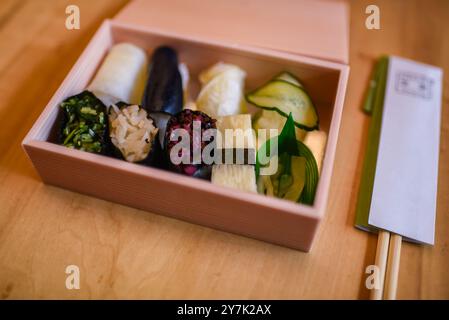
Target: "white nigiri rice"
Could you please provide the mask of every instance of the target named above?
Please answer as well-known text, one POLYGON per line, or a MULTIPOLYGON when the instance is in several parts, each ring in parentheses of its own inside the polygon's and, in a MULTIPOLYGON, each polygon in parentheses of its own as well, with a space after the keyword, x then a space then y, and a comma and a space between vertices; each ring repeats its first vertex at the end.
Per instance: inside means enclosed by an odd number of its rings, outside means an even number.
POLYGON ((147 112, 142 108, 137 105, 133 105, 121 108, 121 109, 115 105, 111 105, 109 112, 110 136, 112 142, 121 152, 126 161, 131 162, 137 162, 145 159, 148 155, 152 147, 153 142, 158 130, 153 123, 152 119, 147 117, 147 112))

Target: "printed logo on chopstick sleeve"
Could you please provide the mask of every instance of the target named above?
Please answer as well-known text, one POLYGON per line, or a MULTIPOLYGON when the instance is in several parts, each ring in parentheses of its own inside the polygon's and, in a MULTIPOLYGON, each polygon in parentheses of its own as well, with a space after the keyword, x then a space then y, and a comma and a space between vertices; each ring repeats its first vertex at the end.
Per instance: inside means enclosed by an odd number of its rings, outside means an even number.
POLYGON ((395 89, 397 93, 402 94, 408 95, 425 99, 432 99, 432 90, 434 81, 430 78, 422 74, 412 73, 405 71, 398 71, 395 76, 395 89))

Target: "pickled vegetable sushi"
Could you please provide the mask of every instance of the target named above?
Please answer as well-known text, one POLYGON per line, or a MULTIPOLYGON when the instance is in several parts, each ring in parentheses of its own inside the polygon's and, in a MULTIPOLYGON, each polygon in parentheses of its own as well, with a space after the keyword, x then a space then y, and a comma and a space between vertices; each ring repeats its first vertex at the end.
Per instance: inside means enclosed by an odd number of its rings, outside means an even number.
POLYGON ((202 137, 204 136, 207 129, 216 129, 216 120, 210 117, 206 114, 200 111, 195 111, 186 109, 171 117, 167 124, 165 136, 165 153, 169 164, 168 168, 172 171, 199 178, 206 179, 210 179, 212 163, 207 164, 201 156, 205 147, 211 143, 214 143, 213 138, 208 141, 203 141, 202 137), (200 154, 199 159, 195 159, 195 154, 200 154), (179 136, 183 133, 186 133, 186 137, 179 136), (195 128, 199 128, 198 132, 194 133, 195 128), (187 138, 189 141, 182 141, 183 138, 187 138), (185 130, 178 133, 177 129, 185 130), (177 160, 183 160, 179 163, 177 160))
POLYGON ((122 101, 127 103, 136 104, 140 103, 143 94, 147 73, 148 60, 145 51, 141 48, 129 43, 120 43, 113 46, 108 53, 94 78, 87 89, 92 92, 108 107, 112 104, 122 101))
POLYGON ((202 72, 199 77, 202 87, 197 99, 196 104, 199 110, 204 112, 215 118, 222 116, 235 115, 246 112, 246 105, 243 93, 246 74, 242 69, 235 65, 227 64, 220 62, 210 68, 202 72))
POLYGON ((213 184, 252 193, 258 193, 304 204, 313 204, 327 138, 326 133, 318 130, 319 120, 315 107, 302 82, 293 74, 285 71, 278 74, 262 86, 244 95, 246 72, 236 65, 219 62, 197 74, 201 88, 197 97, 188 97, 188 86, 190 75, 187 65, 179 62, 177 51, 169 46, 161 46, 154 49, 149 65, 145 50, 129 43, 119 43, 111 48, 86 91, 68 98, 61 103, 62 125, 59 131, 59 143, 67 147, 115 157, 128 162, 147 165, 193 177, 209 180, 213 184), (260 109, 255 115, 246 108, 251 104, 260 109))
POLYGON ((147 162, 151 163, 154 159, 151 157, 157 153, 158 143, 156 139, 158 133, 158 129, 155 125, 154 121, 143 108, 137 105, 122 103, 110 105, 109 114, 109 127, 111 143, 119 152, 121 157, 127 161, 136 163, 143 162, 147 162))
POLYGON ((109 149, 108 138, 108 128, 106 112, 106 107, 95 95, 88 91, 84 91, 81 93, 70 97, 64 100, 60 105, 62 113, 62 118, 59 136, 59 143, 67 147, 89 152, 103 154, 107 154, 109 149))

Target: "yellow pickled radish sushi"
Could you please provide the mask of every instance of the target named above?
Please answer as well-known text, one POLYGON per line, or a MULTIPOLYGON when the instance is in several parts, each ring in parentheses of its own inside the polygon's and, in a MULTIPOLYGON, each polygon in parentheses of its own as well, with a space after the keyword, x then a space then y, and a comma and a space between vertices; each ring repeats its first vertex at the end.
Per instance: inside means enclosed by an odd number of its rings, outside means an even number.
POLYGON ((241 114, 237 115, 220 117, 217 120, 217 128, 220 132, 222 136, 221 148, 216 149, 223 154, 227 154, 227 152, 221 152, 231 149, 235 150, 232 163, 229 163, 225 156, 222 160, 223 164, 213 164, 212 171, 211 182, 214 184, 229 187, 243 191, 253 192, 257 192, 256 178, 254 165, 255 161, 256 145, 254 134, 251 123, 251 118, 250 114, 241 114), (237 152, 247 150, 241 154, 244 157, 237 160, 239 153, 237 152), (226 130, 231 130, 232 136, 226 134, 226 130))

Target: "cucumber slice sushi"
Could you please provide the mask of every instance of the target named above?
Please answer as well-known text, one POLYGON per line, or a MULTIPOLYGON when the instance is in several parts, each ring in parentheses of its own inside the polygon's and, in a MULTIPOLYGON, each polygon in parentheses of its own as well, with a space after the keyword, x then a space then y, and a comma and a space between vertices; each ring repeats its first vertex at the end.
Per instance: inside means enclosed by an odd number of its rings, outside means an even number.
POLYGON ((290 113, 292 114, 295 126, 302 129, 309 131, 317 129, 319 122, 316 110, 308 94, 300 87, 284 80, 272 80, 265 85, 246 95, 247 101, 262 109, 273 110, 277 112, 281 115, 287 118, 290 113))

